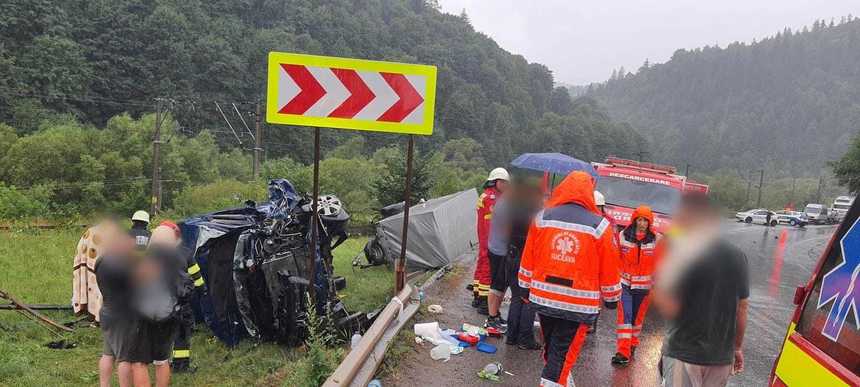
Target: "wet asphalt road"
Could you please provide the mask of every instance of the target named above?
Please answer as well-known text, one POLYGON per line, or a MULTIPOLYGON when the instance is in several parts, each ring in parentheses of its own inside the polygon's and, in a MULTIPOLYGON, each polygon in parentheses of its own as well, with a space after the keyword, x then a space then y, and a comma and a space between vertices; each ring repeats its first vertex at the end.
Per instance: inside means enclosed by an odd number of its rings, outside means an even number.
MULTIPOLYGON (((770 228, 759 225, 725 222, 725 235, 746 253, 749 261, 751 288, 749 316, 745 345, 746 371, 730 379, 729 386, 764 386, 780 347, 794 308, 792 301, 795 288, 809 279, 818 257, 835 230, 835 226, 809 226, 803 229, 781 226, 770 228)), ((384 386, 465 386, 480 385, 533 386, 538 384, 543 362, 538 351, 524 351, 504 345, 504 339, 489 338, 488 342, 498 347, 498 353, 490 355, 468 349, 445 363, 431 360, 429 353, 432 345, 413 345, 413 350, 407 353, 396 371, 383 380, 384 386), (489 362, 500 362, 512 375, 504 374, 500 383, 480 380, 475 373, 489 362)), ((658 386, 657 366, 662 340, 663 323, 655 313, 649 313, 634 361, 627 368, 614 368, 609 361, 615 350, 615 311, 601 314, 597 333, 589 336, 573 371, 573 378, 577 386, 658 386)), ((442 314, 432 315, 422 310, 422 315, 415 318, 417 322, 439 321, 441 326, 457 329, 464 321, 477 325, 483 323, 483 316, 479 316, 469 305, 471 297, 463 288, 471 281, 474 261, 468 260, 427 292, 425 305, 439 304, 446 308, 442 314)))

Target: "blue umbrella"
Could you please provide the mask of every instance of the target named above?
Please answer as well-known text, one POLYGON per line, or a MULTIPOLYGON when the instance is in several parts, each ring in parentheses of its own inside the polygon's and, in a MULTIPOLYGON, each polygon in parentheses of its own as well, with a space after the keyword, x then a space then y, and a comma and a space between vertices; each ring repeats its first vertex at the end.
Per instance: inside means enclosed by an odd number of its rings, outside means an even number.
POLYGON ((567 176, 570 172, 578 170, 586 172, 590 174, 597 180, 598 176, 591 164, 567 155, 559 153, 526 153, 519 156, 510 163, 514 167, 552 173, 556 175, 567 176))

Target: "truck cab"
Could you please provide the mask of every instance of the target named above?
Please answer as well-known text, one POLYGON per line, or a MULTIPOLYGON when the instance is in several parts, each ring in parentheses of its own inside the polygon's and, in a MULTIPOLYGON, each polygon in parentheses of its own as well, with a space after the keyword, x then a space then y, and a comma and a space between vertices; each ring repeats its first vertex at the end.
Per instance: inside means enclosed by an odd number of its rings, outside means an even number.
POLYGON ((592 163, 599 177, 596 189, 603 194, 606 200, 605 212, 618 227, 625 227, 630 224, 632 212, 640 205, 648 205, 654 212, 654 227, 657 232, 664 232, 668 229, 671 218, 684 192, 695 192, 708 193, 708 186, 703 184, 689 182, 685 176, 677 175, 675 167, 663 165, 624 159, 609 156, 604 163, 592 163))
POLYGON ((804 212, 812 224, 826 224, 829 220, 829 212, 827 207, 822 204, 810 203, 805 207, 804 212))
POLYGON ((860 207, 854 203, 850 208, 822 254, 809 281, 796 289, 794 300, 796 308, 785 337, 781 351, 774 364, 769 383, 770 386, 860 386, 860 322, 857 309, 860 305, 860 287, 857 283, 860 271, 860 207))
POLYGON ((836 220, 841 221, 845 216, 848 210, 853 203, 855 198, 850 196, 840 196, 835 199, 831 208, 831 212, 833 216, 836 220))

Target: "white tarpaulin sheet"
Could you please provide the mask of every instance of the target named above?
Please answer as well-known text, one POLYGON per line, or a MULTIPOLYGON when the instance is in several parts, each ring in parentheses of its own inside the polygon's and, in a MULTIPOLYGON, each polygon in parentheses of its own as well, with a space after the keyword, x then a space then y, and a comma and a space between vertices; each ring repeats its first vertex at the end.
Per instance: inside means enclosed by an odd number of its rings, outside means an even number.
MULTIPOLYGON (((409 232, 407 242, 407 269, 414 270, 439 268, 446 265, 459 256, 471 250, 477 243, 476 220, 476 207, 478 196, 475 188, 431 200, 410 207, 409 232)), ((385 251, 387 257, 400 257, 403 217, 401 213, 382 220, 377 227, 377 235, 385 251)))

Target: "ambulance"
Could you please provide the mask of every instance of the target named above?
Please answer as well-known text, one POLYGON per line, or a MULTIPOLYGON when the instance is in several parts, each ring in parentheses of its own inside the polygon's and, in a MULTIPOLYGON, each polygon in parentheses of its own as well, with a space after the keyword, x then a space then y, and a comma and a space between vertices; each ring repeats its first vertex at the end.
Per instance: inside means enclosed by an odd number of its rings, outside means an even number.
POLYGON ((808 283, 795 289, 794 303, 797 307, 790 323, 780 352, 775 361, 769 381, 769 386, 811 386, 818 387, 841 386, 860 386, 860 320, 857 315, 860 304, 860 220, 860 205, 854 201, 820 258, 808 283))

